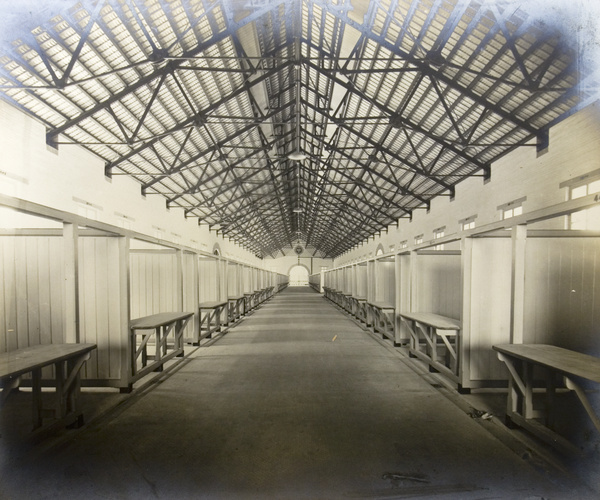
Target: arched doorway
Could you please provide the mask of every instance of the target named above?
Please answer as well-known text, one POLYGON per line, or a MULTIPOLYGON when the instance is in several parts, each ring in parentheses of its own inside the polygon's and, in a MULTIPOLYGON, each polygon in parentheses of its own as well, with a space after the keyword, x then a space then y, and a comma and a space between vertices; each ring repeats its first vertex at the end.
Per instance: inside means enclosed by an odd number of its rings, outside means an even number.
POLYGON ((289 274, 289 286, 308 286, 309 282, 309 273, 308 269, 304 266, 300 265, 295 265, 290 269, 289 274))

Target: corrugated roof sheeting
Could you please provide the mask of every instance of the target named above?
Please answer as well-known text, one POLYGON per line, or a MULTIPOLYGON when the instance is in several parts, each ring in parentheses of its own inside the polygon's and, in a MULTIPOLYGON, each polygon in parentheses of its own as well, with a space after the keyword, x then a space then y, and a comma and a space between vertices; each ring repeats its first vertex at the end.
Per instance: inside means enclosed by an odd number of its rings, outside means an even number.
POLYGON ((299 239, 318 248, 319 255, 337 256, 439 195, 451 195, 454 185, 469 175, 488 175, 490 163, 513 148, 533 144, 546 127, 593 97, 590 70, 581 66, 582 57, 556 26, 549 26, 535 11, 501 2, 458 0, 371 0, 359 14, 349 0, 171 0, 80 0, 41 23, 24 28, 22 36, 0 52, 0 91, 12 102, 47 124, 50 144, 79 143, 106 161, 108 174, 132 175, 147 194, 161 194, 173 205, 258 254, 273 256, 299 239), (300 164, 287 156, 296 151, 307 156, 300 164))

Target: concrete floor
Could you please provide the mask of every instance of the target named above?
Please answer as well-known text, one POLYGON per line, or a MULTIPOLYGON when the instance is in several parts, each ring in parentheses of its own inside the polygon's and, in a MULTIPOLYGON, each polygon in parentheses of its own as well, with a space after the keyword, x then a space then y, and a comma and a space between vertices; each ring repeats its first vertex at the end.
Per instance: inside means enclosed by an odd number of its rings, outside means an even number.
POLYGON ((101 395, 85 394, 104 409, 81 430, 70 431, 44 444, 29 447, 17 445, 3 434, 0 480, 0 499, 74 498, 101 499, 271 498, 284 499, 386 498, 501 499, 598 498, 593 492, 549 462, 542 459, 525 446, 508 442, 497 423, 470 418, 465 411, 469 404, 435 382, 430 373, 414 371, 414 361, 370 335, 309 288, 288 288, 210 345, 191 350, 183 361, 130 396, 113 395, 105 408, 101 395))

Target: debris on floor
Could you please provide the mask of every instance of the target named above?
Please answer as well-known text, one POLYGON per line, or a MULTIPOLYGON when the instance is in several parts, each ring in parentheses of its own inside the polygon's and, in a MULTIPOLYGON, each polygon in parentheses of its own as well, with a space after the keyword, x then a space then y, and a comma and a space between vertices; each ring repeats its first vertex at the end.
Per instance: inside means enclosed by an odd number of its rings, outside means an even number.
POLYGON ((469 413, 468 413, 471 418, 476 419, 490 420, 494 415, 486 411, 482 410, 478 410, 474 408, 473 407, 469 413))

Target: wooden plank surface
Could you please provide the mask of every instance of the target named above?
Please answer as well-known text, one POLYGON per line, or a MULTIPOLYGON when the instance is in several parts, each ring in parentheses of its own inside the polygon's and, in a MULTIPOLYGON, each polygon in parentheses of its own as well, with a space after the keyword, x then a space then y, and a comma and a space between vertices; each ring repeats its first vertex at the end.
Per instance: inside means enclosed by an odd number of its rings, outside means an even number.
POLYGON ((228 297, 229 302, 230 301, 235 300, 240 300, 244 298, 243 294, 242 296, 232 296, 228 297))
POLYGON ((19 375, 83 354, 96 348, 96 344, 51 344, 33 346, 10 352, 0 354, 0 378, 19 376, 19 375))
POLYGON ((228 301, 208 301, 199 304, 199 308, 202 309, 213 309, 218 307, 227 305, 228 301))
POLYGON ((600 382, 600 358, 577 352, 551 345, 541 344, 503 344, 493 346, 493 349, 504 354, 551 368, 564 374, 578 376, 596 382, 600 382))
POLYGON ((460 330, 461 324, 459 320, 432 313, 411 312, 413 313, 400 313, 400 316, 407 319, 417 321, 431 326, 435 328, 447 330, 460 330))
POLYGON ((395 309, 395 306, 392 304, 385 303, 379 302, 368 302, 369 305, 382 309, 395 309))
POLYGON ((144 317, 131 320, 130 324, 130 328, 135 329, 148 329, 155 328, 166 325, 175 321, 187 318, 194 314, 190 312, 168 312, 164 313, 160 313, 144 317))

